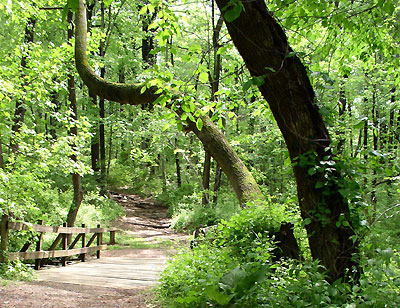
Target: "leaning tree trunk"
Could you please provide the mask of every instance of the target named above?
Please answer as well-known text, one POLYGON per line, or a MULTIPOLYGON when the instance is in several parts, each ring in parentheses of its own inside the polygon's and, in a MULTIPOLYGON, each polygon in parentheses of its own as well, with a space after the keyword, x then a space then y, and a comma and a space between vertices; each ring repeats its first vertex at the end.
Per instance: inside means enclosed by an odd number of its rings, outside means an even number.
MULTIPOLYGON (((98 76, 90 66, 86 54, 86 38, 87 34, 86 15, 84 0, 79 0, 79 7, 76 16, 75 27, 75 60, 77 69, 82 79, 89 89, 99 96, 110 101, 114 101, 123 104, 139 105, 153 103, 160 95, 155 93, 158 89, 154 87, 148 88, 142 93, 143 84, 124 84, 111 82, 98 76)), ((240 203, 244 204, 249 201, 253 201, 263 199, 260 189, 252 175, 229 143, 224 135, 206 115, 199 116, 204 124, 200 132, 194 122, 188 121, 188 129, 194 132, 201 141, 206 149, 218 163, 228 178, 235 192, 240 203)))
MULTIPOLYGON (((235 5, 243 5, 243 10, 239 17, 231 22, 226 22, 229 33, 252 76, 262 76, 265 81, 259 88, 264 97, 267 101, 285 140, 291 158, 294 163, 300 157, 307 159, 307 154, 314 153, 316 159, 312 164, 322 162, 327 155, 331 161, 333 157, 330 149, 331 139, 314 100, 315 95, 304 66, 289 45, 285 34, 281 26, 277 23, 268 10, 263 0, 240 1, 235 5)), ((354 254, 358 252, 358 244, 353 241, 355 234, 351 225, 346 226, 337 222, 342 217, 351 224, 350 214, 348 201, 340 194, 337 180, 341 179, 339 172, 329 173, 325 171, 313 174, 306 168, 302 167, 298 163, 293 165, 293 169, 297 184, 298 197, 302 218, 307 222, 306 226, 311 252, 314 259, 318 259, 327 268, 330 281, 346 277, 346 273, 354 267, 358 270, 358 265, 354 258, 354 254), (320 189, 316 186, 318 182, 324 184, 320 189)), ((231 4, 230 0, 215 0, 223 14, 231 4)))

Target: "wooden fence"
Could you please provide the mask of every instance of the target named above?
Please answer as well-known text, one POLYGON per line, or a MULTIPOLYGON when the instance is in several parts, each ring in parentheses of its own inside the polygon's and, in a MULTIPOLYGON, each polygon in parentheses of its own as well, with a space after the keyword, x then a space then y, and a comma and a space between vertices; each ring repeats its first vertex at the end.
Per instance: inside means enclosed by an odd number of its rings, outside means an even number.
POLYGON ((103 234, 110 231, 110 245, 115 245, 115 236, 116 230, 103 228, 98 225, 97 228, 85 228, 85 224, 80 227, 66 227, 65 222, 62 227, 47 226, 43 225, 41 220, 38 224, 33 224, 25 222, 10 222, 7 215, 3 215, 1 220, 0 229, 1 242, 0 245, 0 262, 12 261, 17 259, 24 260, 30 260, 35 259, 35 269, 38 269, 47 263, 49 258, 61 258, 62 267, 66 265, 66 258, 77 254, 83 263, 88 253, 96 252, 98 258, 100 258, 100 251, 106 249, 107 245, 103 243, 103 234), (35 242, 31 239, 25 244, 19 252, 7 252, 9 235, 9 230, 14 230, 19 231, 24 230, 35 231, 39 233, 36 243, 35 251, 26 251, 35 242), (46 251, 42 250, 42 237, 43 233, 58 233, 57 237, 46 251), (90 238, 86 243, 86 235, 93 234, 90 238), (79 241, 82 248, 75 248, 79 241), (76 238, 72 240, 73 234, 77 234, 76 238), (60 243, 61 249, 55 250, 60 243), (91 246, 96 241, 97 246, 91 246))

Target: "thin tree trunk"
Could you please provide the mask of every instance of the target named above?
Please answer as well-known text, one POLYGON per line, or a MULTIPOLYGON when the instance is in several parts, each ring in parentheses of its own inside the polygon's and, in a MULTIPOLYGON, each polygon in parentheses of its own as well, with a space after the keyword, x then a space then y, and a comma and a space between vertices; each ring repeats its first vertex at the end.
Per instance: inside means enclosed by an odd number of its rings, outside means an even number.
POLYGON ((203 167, 202 180, 202 187, 203 191, 202 204, 205 205, 209 205, 210 202, 209 197, 210 182, 211 162, 211 156, 209 152, 205 151, 205 155, 203 167))
MULTIPOLYGON (((341 87, 341 88, 339 92, 339 108, 338 112, 339 116, 339 123, 337 132, 338 138, 339 139, 337 147, 337 151, 339 155, 342 154, 345 143, 345 130, 344 132, 345 115, 347 102, 345 90, 343 88, 343 84, 342 82, 341 87)), ((343 78, 347 78, 347 75, 344 75, 343 78)))
MULTIPOLYGON (((175 158, 176 172, 177 184, 178 188, 181 188, 182 184, 181 175, 181 170, 180 163, 179 154, 176 150, 175 152, 175 158)), ((174 145, 175 149, 178 149, 178 141, 176 137, 175 139, 175 143, 174 145)))
POLYGON ((393 148, 393 144, 395 132, 394 118, 395 112, 395 108, 393 107, 395 102, 395 93, 396 89, 394 86, 391 91, 392 92, 391 99, 391 107, 389 116, 388 135, 388 148, 391 149, 393 148))
POLYGON ((143 15, 142 18, 142 29, 144 34, 144 38, 142 40, 142 59, 147 65, 151 67, 154 66, 155 62, 155 55, 150 52, 154 49, 154 30, 150 30, 148 29, 150 25, 154 20, 156 17, 157 13, 156 9, 151 15, 148 11, 148 15, 143 15))
MULTIPOLYGON (((51 112, 49 114, 49 133, 52 139, 55 140, 57 139, 56 128, 57 122, 55 118, 51 112)), ((51 94, 51 102, 54 109, 54 112, 58 112, 60 105, 58 99, 57 92, 55 91, 54 90, 51 94)))
POLYGON ((4 167, 3 149, 2 142, 2 137, 0 133, 0 169, 3 169, 4 167))
MULTIPOLYGON (((106 159, 105 154, 106 150, 105 149, 105 127, 104 123, 105 119, 105 112, 104 99, 100 97, 99 102, 100 115, 99 134, 100 160, 100 181, 101 191, 104 195, 105 191, 105 184, 106 168, 105 163, 106 159)), ((103 0, 101 3, 101 27, 104 31, 105 27, 105 8, 103 0)), ((104 40, 101 40, 99 51, 100 55, 104 60, 105 52, 104 40)), ((101 78, 105 77, 105 69, 104 65, 101 69, 100 73, 101 78)))
POLYGON ((222 180, 222 171, 219 165, 217 164, 216 163, 216 168, 214 182, 213 200, 213 204, 216 205, 218 201, 218 196, 219 190, 221 186, 222 180))
MULTIPOLYGON (((211 85, 211 101, 218 101, 216 94, 218 92, 222 67, 222 63, 221 56, 218 52, 220 46, 219 41, 220 34, 223 24, 223 19, 221 15, 215 25, 214 6, 214 1, 212 1, 212 22, 213 34, 212 39, 213 47, 212 45, 214 63, 213 64, 213 73, 210 77, 211 85)), ((218 200, 218 194, 221 184, 221 169, 218 163, 216 163, 215 166, 214 184, 213 189, 213 204, 216 205, 218 200)), ((203 200, 204 203, 204 197, 203 200)))
MULTIPOLYGON (((79 173, 72 173, 72 179, 74 195, 73 199, 73 204, 70 208, 67 217, 67 226, 70 227, 74 226, 76 219, 83 197, 83 192, 81 186, 79 173)), ((68 76, 68 99, 70 103, 70 107, 73 115, 74 124, 70 129, 69 133, 72 137, 76 138, 78 134, 78 129, 76 123, 78 120, 78 111, 76 98, 75 85, 74 73, 70 72, 68 76)), ((68 42, 72 39, 74 31, 73 26, 73 13, 70 11, 68 14, 68 21, 69 25, 68 32, 68 42)), ((78 158, 76 154, 74 154, 70 157, 73 162, 78 162, 78 158)))
POLYGON ((166 190, 167 184, 166 167, 166 158, 164 154, 160 154, 161 170, 161 177, 163 185, 162 189, 164 193, 166 190))
MULTIPOLYGON (((356 155, 353 152, 353 128, 351 125, 350 128, 349 144, 350 150, 350 157, 354 157, 356 155)), ((349 120, 351 124, 352 122, 352 107, 350 101, 348 104, 349 120)))
MULTIPOLYGON (((92 169, 95 173, 96 175, 100 168, 99 164, 100 156, 99 135, 98 120, 95 120, 95 124, 93 128, 91 142, 91 165, 92 169)), ((92 20, 94 8, 96 4, 96 0, 87 5, 87 17, 88 25, 91 26, 92 24, 92 20)), ((89 96, 91 103, 95 106, 97 106, 97 95, 93 93, 94 92, 89 90, 89 96)))
MULTIPOLYGON (((379 129, 378 116, 379 118, 376 102, 376 97, 375 88, 374 90, 372 100, 372 111, 373 133, 373 147, 374 151, 378 151, 378 135, 379 129)), ((376 175, 377 173, 375 168, 374 167, 372 177, 371 194, 372 214, 370 223, 374 222, 376 218, 376 208, 377 204, 376 195, 376 190, 377 182, 376 175)))
MULTIPOLYGON (((96 119, 96 123, 94 127, 94 131, 93 135, 91 139, 91 162, 92 170, 96 172, 100 170, 99 166, 100 154, 99 140, 98 127, 98 123, 96 119)), ((93 105, 97 105, 97 97, 93 92, 89 90, 89 95, 90 99, 93 104, 93 105)))

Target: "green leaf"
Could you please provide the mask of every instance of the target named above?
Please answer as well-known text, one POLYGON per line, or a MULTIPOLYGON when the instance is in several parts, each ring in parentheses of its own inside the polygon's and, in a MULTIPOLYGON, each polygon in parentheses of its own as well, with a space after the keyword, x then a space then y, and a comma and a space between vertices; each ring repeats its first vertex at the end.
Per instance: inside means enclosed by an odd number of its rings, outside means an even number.
POLYGON ((247 81, 246 81, 243 86, 243 91, 247 91, 252 85, 253 84, 251 79, 247 81))
POLYGON ((203 122, 201 118, 198 118, 196 122, 196 126, 199 131, 201 131, 203 126, 203 122))
POLYGON ((205 289, 205 293, 210 299, 215 301, 220 305, 227 305, 231 300, 231 296, 228 295, 224 293, 219 290, 218 286, 207 286, 205 289))
POLYGON ((199 75, 199 81, 203 83, 209 82, 208 81, 208 74, 205 72, 201 72, 199 75))
POLYGON ((317 168, 313 167, 308 170, 308 174, 311 176, 315 174, 316 173, 316 169, 317 168))
POLYGON ((105 5, 108 6, 110 6, 113 1, 114 0, 103 0, 105 5))
POLYGON ((393 2, 392 0, 387 0, 389 1, 385 1, 385 3, 383 7, 383 10, 390 15, 392 15, 394 11, 394 7, 393 2))
POLYGON ((233 8, 227 11, 224 15, 225 20, 228 22, 232 22, 233 21, 239 17, 241 13, 243 8, 240 2, 237 3, 237 4, 233 6, 233 8))
POLYGON ((297 53, 293 51, 288 53, 287 53, 285 57, 286 58, 290 58, 295 56, 296 54, 297 53))
POLYGON ((227 46, 223 46, 219 48, 217 52, 217 55, 225 54, 227 50, 227 46))
POLYGON ((258 77, 254 77, 252 78, 253 82, 254 85, 259 86, 263 85, 265 81, 264 76, 256 76, 258 77))
POLYGON ((67 20, 68 10, 69 12, 68 2, 67 5, 65 5, 62 11, 62 20, 65 21, 67 20))
POLYGON ((304 225, 307 225, 311 223, 312 222, 311 218, 307 218, 305 219, 304 220, 304 225))

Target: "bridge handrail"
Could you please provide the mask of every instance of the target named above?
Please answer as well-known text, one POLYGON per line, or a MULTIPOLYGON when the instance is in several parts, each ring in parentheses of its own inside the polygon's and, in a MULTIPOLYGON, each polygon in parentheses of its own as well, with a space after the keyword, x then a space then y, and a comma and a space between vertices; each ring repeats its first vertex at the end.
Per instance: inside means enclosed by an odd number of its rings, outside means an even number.
POLYGON ((103 233, 110 232, 110 245, 115 245, 115 234, 118 229, 112 228, 111 229, 101 228, 99 224, 96 228, 86 228, 84 224, 80 227, 67 227, 65 222, 62 227, 58 226, 49 226, 43 225, 41 220, 38 224, 23 222, 10 222, 8 216, 3 214, 0 225, 0 235, 1 239, 0 246, 0 262, 14 261, 18 259, 25 260, 35 259, 35 269, 38 269, 46 263, 48 258, 61 257, 62 266, 66 266, 66 258, 75 255, 80 255, 81 262, 85 261, 86 254, 96 252, 99 259, 100 257, 100 251, 106 249, 107 245, 103 243, 103 233), (27 230, 35 231, 39 233, 39 237, 36 243, 36 251, 27 251, 32 242, 28 241, 23 247, 20 252, 7 252, 8 244, 9 230, 14 230, 18 231, 27 230), (57 233, 58 235, 50 247, 48 251, 42 250, 42 233, 57 233), (74 247, 81 239, 82 248, 74 248, 74 247), (86 234, 93 233, 93 234, 86 244, 86 234), (97 246, 90 246, 97 238, 97 246), (61 241, 61 250, 55 249, 61 241), (72 234, 78 234, 72 242, 72 234), (71 243, 68 248, 68 237, 71 243))

